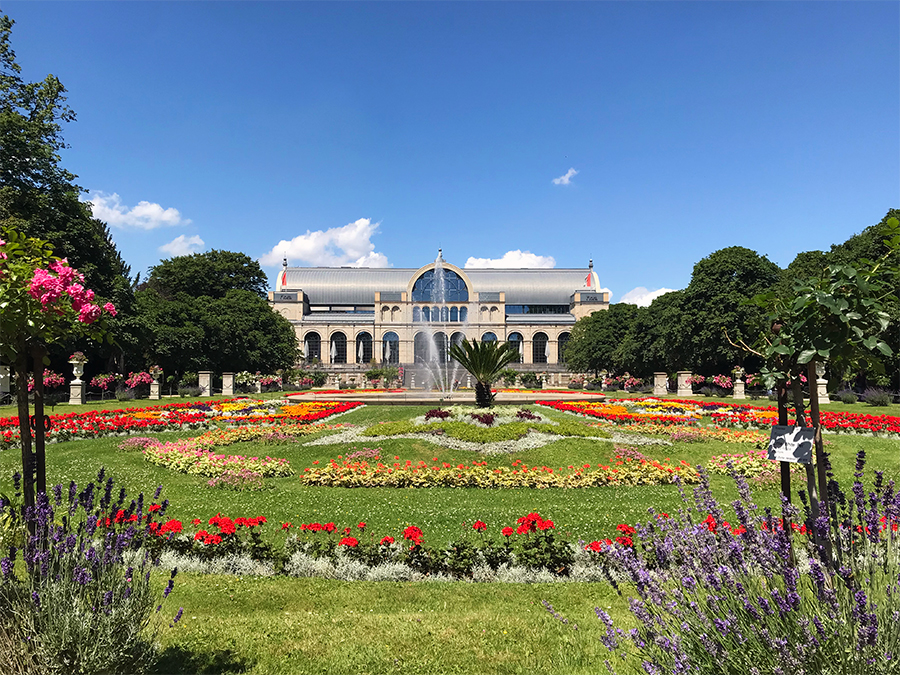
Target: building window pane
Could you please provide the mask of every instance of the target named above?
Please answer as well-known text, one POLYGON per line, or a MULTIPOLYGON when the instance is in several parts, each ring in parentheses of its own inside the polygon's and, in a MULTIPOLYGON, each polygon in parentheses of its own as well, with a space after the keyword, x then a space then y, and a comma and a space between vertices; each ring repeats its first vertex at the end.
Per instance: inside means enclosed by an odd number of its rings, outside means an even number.
POLYGON ((338 364, 342 364, 347 363, 347 342, 346 337, 341 331, 332 335, 330 350, 331 363, 338 364))
POLYGON ((544 364, 548 363, 549 351, 549 343, 547 335, 541 332, 534 334, 533 341, 533 353, 532 357, 533 363, 537 363, 544 364))
MULTIPOLYGON (((424 272, 414 283, 412 294, 412 302, 436 302, 440 300, 439 295, 435 290, 434 269, 424 272)), ((444 302, 468 302, 468 290, 462 278, 455 271, 448 269, 444 269, 444 281, 445 285, 444 302)))

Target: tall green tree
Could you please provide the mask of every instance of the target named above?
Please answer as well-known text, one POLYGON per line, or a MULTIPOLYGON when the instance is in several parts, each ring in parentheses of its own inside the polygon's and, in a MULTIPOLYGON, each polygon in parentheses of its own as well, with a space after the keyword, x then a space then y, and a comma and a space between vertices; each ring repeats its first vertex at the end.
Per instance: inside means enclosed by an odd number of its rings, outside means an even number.
POLYGON ((608 310, 595 312, 578 320, 573 328, 566 349, 566 362, 569 369, 576 372, 591 372, 596 374, 603 370, 622 372, 639 364, 633 336, 639 309, 634 305, 626 303, 611 304, 608 310))
POLYGON ((217 372, 243 370, 268 372, 293 366, 298 359, 298 342, 292 325, 287 319, 273 311, 265 298, 266 277, 258 263, 242 253, 214 250, 209 252, 163 260, 151 270, 147 281, 136 293, 135 349, 130 355, 131 362, 144 366, 159 364, 170 376, 206 368, 217 372))
POLYGON ((780 280, 781 269, 767 258, 747 248, 736 246, 716 251, 695 264, 690 282, 683 295, 682 309, 684 320, 681 327, 684 332, 683 354, 686 362, 682 366, 704 374, 727 373, 747 355, 727 340, 726 333, 733 341, 753 339, 764 321, 764 313, 759 308, 746 304, 750 298, 774 288, 780 280))
MULTIPOLYGON (((81 189, 75 182, 76 176, 61 166, 60 151, 67 147, 62 134, 63 124, 74 121, 76 113, 67 105, 65 88, 56 76, 49 75, 40 82, 28 82, 23 79, 11 45, 11 33, 14 23, 7 15, 0 15, 0 226, 11 227, 24 235, 49 242, 57 256, 65 259, 85 276, 85 283, 105 300, 110 300, 123 311, 111 322, 110 331, 116 333, 118 324, 126 322, 131 299, 130 270, 118 252, 105 223, 92 217, 90 206, 80 200, 81 189)), ((92 346, 83 341, 78 347, 106 358, 116 351, 112 345, 92 346)), ((58 343, 58 357, 72 348, 71 340, 58 343)))

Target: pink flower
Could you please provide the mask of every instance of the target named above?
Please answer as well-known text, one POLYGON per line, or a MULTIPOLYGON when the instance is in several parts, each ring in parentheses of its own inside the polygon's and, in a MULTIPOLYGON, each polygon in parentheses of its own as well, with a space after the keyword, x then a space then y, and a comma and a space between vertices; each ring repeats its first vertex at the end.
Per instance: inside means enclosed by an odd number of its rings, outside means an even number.
POLYGON ((90 324, 97 320, 100 316, 102 312, 101 308, 97 305, 89 303, 82 306, 79 313, 78 321, 83 323, 90 324))
POLYGON ((102 308, 113 317, 117 315, 117 311, 115 307, 111 302, 107 302, 102 308))

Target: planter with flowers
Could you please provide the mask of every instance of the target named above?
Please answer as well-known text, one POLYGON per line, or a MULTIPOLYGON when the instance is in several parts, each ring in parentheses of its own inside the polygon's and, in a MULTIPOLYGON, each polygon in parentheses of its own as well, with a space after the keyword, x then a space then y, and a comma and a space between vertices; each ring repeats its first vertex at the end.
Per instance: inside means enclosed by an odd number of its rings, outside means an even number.
POLYGON ((152 400, 160 400, 160 380, 163 374, 162 368, 158 365, 154 365, 149 368, 149 373, 152 379, 150 386, 150 393, 149 398, 152 400))
POLYGON ((70 383, 69 390, 69 405, 80 405, 84 403, 84 393, 85 385, 81 378, 84 373, 85 364, 89 361, 82 351, 76 351, 70 356, 69 361, 73 368, 74 380, 70 383))

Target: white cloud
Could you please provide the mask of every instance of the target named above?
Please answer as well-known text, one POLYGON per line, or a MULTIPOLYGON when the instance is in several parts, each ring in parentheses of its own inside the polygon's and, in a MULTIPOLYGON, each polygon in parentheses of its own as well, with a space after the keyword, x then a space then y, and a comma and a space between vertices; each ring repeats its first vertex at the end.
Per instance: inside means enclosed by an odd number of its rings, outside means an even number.
POLYGON ((93 217, 101 220, 115 227, 128 227, 149 230, 161 227, 191 224, 191 220, 183 218, 178 210, 174 208, 163 208, 160 204, 142 201, 130 209, 121 203, 121 199, 117 193, 108 194, 101 192, 96 192, 86 201, 92 205, 93 217))
POLYGON ((373 223, 369 218, 361 218, 342 227, 331 228, 327 230, 309 231, 290 240, 282 240, 258 260, 264 266, 273 266, 281 263, 283 257, 287 257, 290 263, 317 266, 335 267, 339 266, 384 268, 390 266, 387 257, 383 254, 375 251, 371 238, 378 231, 379 223, 373 223))
POLYGON ((540 256, 527 251, 516 250, 505 253, 500 259, 481 258, 469 257, 465 264, 465 268, 551 268, 555 267, 556 261, 552 256, 540 256))
POLYGON ((570 184, 571 180, 578 172, 575 168, 570 168, 564 175, 557 178, 552 179, 552 183, 556 185, 566 185, 570 184))
POLYGON ((620 302, 634 304, 640 307, 644 307, 649 306, 654 299, 664 294, 677 289, 661 288, 650 292, 646 287, 637 287, 623 295, 620 302))
POLYGON ((204 246, 204 242, 197 234, 190 237, 181 234, 170 242, 159 247, 159 251, 167 254, 171 257, 175 257, 189 255, 199 252, 204 246))

